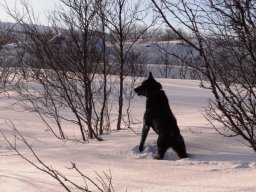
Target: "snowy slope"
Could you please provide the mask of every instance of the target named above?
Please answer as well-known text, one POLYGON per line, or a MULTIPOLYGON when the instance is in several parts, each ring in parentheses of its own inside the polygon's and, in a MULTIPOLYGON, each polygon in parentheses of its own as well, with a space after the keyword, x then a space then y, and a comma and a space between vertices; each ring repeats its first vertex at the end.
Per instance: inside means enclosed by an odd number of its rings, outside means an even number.
MULTIPOLYGON (((176 154, 170 149, 165 156, 165 160, 159 161, 154 159, 157 135, 151 130, 146 141, 146 150, 139 154, 138 147, 142 124, 133 124, 133 130, 127 129, 118 132, 114 131, 107 135, 103 136, 104 142, 99 142, 92 140, 88 144, 77 143, 69 141, 63 142, 56 139, 44 126, 37 117, 30 113, 14 111, 6 107, 13 102, 12 98, 7 98, 0 100, 0 129, 12 139, 12 132, 4 121, 11 120, 31 144, 36 153, 46 164, 50 165, 70 178, 78 182, 82 182, 74 172, 68 169, 71 161, 76 163, 78 168, 85 174, 93 179, 97 177, 95 171, 100 174, 111 171, 115 191, 123 191, 154 192, 158 191, 187 192, 196 192, 200 191, 207 192, 238 192, 242 191, 249 192, 256 191, 256 155, 251 149, 241 144, 238 138, 225 138, 217 134, 201 114, 203 107, 207 107, 207 99, 211 96, 210 91, 198 88, 199 81, 184 80, 158 79, 162 84, 167 95, 172 109, 176 117, 183 136, 185 140, 190 158, 179 160, 176 154)), ((0 135, 0 192, 21 192, 25 191, 34 192, 65 191, 62 187, 49 176, 35 169, 6 148, 4 140, 0 135)), ((141 121, 145 107, 145 98, 136 96, 132 102, 133 108, 132 115, 141 121)), ((25 156, 33 158, 27 148, 17 141, 16 145, 25 156)))

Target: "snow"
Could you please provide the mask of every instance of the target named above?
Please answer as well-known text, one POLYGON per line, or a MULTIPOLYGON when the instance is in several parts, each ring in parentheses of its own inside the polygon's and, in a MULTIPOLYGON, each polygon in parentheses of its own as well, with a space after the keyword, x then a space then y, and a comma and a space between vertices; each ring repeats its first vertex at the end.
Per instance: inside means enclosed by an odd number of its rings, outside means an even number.
MULTIPOLYGON (((74 162, 83 173, 96 181, 97 176, 96 172, 100 175, 112 173, 114 191, 160 192, 164 191, 181 192, 196 192, 200 191, 207 192, 251 192, 256 191, 256 156, 253 150, 242 144, 238 138, 225 138, 217 133, 205 119, 202 114, 203 108, 207 107, 207 101, 211 96, 209 90, 199 88, 199 81, 190 80, 156 79, 161 82, 169 100, 170 105, 176 117, 187 147, 190 158, 180 160, 174 152, 169 148, 163 161, 154 159, 157 135, 151 130, 145 144, 145 149, 141 154, 138 149, 141 133, 142 124, 133 124, 132 129, 124 129, 120 131, 113 131, 103 136, 104 142, 93 140, 86 144, 70 141, 60 141, 47 129, 36 115, 32 113, 11 110, 10 105, 14 102, 13 98, 3 97, 0 101, 0 128, 25 156, 36 162, 34 158, 25 145, 14 139, 14 133, 7 125, 11 120, 28 141, 40 159, 74 181, 83 183, 78 174, 67 168, 71 167, 70 162, 74 162)), ((65 191, 60 185, 48 175, 39 171, 9 150, 2 136, 0 136, 0 192, 22 192, 26 191, 33 192, 65 191)), ((145 98, 136 95, 132 101, 132 116, 141 121, 145 108, 145 98)))

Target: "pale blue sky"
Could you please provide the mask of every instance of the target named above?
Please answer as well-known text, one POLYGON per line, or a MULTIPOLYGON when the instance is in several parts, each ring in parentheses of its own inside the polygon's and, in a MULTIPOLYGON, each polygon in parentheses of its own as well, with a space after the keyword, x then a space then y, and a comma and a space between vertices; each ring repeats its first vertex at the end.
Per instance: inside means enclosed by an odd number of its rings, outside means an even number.
MULTIPOLYGON (((59 0, 29 0, 30 4, 34 10, 36 12, 34 13, 40 14, 40 20, 46 24, 47 24, 46 18, 45 17, 45 13, 46 13, 51 10, 54 9, 55 5, 56 5, 60 4, 59 0)), ((0 0, 0 4, 4 4, 5 4, 6 1, 8 5, 11 9, 15 9, 15 3, 17 8, 20 11, 22 11, 22 7, 19 2, 21 1, 19 0, 0 0)), ((5 12, 4 8, 0 5, 0 21, 4 22, 9 21, 7 22, 11 22, 13 21, 5 12)))
POLYGON ((25 2, 29 2, 29 5, 31 5, 33 9, 36 14, 40 14, 40 21, 44 22, 42 24, 46 25, 48 24, 46 16, 48 12, 52 10, 57 6, 62 4, 63 5, 60 1, 61 0, 0 0, 0 21, 5 22, 14 22, 14 20, 8 15, 3 7, 3 4, 4 6, 6 2, 7 4, 12 11, 16 8, 20 12, 22 12, 22 8, 23 8, 20 2, 25 1, 25 2))
MULTIPOLYGON (((0 21, 5 22, 15 22, 6 12, 4 8, 3 9, 3 5, 6 2, 9 7, 12 11, 16 8, 20 12, 22 12, 22 8, 23 8, 20 2, 25 1, 25 2, 29 2, 29 5, 31 5, 35 13, 40 15, 39 20, 40 18, 41 23, 39 24, 48 25, 48 20, 46 16, 48 11, 49 12, 52 11, 57 6, 62 4, 63 5, 60 1, 61 0, 0 0, 0 21)), ((149 19, 150 21, 150 16, 149 19)), ((131 0, 133 1, 135 0, 131 0)))

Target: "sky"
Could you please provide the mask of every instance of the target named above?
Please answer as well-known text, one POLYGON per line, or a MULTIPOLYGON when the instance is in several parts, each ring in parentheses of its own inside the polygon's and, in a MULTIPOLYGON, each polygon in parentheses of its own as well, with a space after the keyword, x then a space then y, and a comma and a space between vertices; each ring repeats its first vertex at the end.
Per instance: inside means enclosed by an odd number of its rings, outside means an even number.
MULTIPOLYGON (((55 5, 56 5, 60 4, 59 0, 29 0, 31 6, 34 9, 35 13, 39 14, 40 16, 40 20, 44 23, 42 24, 47 24, 47 20, 46 19, 45 14, 53 9, 54 9, 55 5)), ((21 11, 22 11, 22 7, 20 3, 19 4, 20 0, 0 0, 0 21, 5 22, 13 22, 13 20, 6 12, 3 6, 5 3, 13 10, 14 10, 16 6, 18 10, 21 11)), ((28 0, 26 0, 27 2, 28 0)))
MULTIPOLYGON (((10 9, 12 12, 16 9, 20 12, 22 13, 22 11, 24 8, 21 4, 20 2, 29 2, 29 3, 34 11, 34 13, 41 15, 39 17, 40 24, 45 25, 50 25, 47 17, 47 13, 52 11, 57 7, 60 5, 64 5, 59 1, 61 0, 0 0, 0 21, 3 22, 15 22, 15 20, 10 17, 6 12, 6 9, 3 7, 7 4, 10 9)), ((150 23, 152 18, 151 17, 153 16, 149 16, 145 21, 150 23)), ((137 0, 133 0, 134 3, 137 0)))
MULTIPOLYGON (((59 1, 61 0, 0 0, 0 21, 3 22, 16 22, 6 13, 6 9, 3 7, 7 4, 8 6, 12 11, 16 9, 21 13, 24 7, 23 7, 20 2, 29 2, 29 6, 30 4, 35 13, 40 15, 40 20, 42 23, 40 24, 47 25, 48 25, 48 20, 46 16, 48 12, 52 11, 56 6, 60 5, 64 5, 59 1)), ((132 1, 137 1, 135 0, 134 0, 132 1)))

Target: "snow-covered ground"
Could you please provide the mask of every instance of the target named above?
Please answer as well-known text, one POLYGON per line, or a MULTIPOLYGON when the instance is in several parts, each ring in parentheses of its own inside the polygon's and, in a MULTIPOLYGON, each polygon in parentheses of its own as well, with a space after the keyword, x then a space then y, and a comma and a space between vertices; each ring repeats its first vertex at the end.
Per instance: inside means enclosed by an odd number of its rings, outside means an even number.
MULTIPOLYGON (((178 192, 220 192, 239 192, 243 191, 248 192, 256 191, 256 155, 252 150, 241 143, 238 138, 225 138, 217 133, 205 119, 202 115, 203 107, 207 107, 207 100, 212 96, 208 90, 200 89, 198 81, 186 80, 158 79, 162 84, 169 98, 169 102, 178 122, 181 132, 184 137, 190 158, 179 160, 176 154, 170 149, 165 156, 165 160, 159 161, 154 159, 157 135, 151 130, 146 141, 146 150, 139 154, 138 147, 142 124, 133 124, 133 130, 127 129, 117 132, 113 131, 109 134, 103 136, 104 141, 100 142, 93 140, 86 144, 69 141, 64 142, 57 139, 53 136, 33 113, 14 111, 6 106, 13 102, 12 98, 4 98, 0 100, 0 130, 6 134, 23 154, 36 162, 26 146, 19 142, 14 140, 14 134, 6 124, 6 121, 11 120, 32 146, 40 159, 76 182, 83 182, 75 172, 66 168, 71 167, 70 162, 75 162, 77 166, 83 173, 96 181, 97 176, 96 172, 101 175, 111 172, 115 191, 161 192, 165 191, 178 192)), ((39 171, 6 148, 6 143, 0 135, 0 192, 34 192, 65 191, 62 187, 48 175, 39 171)), ((145 104, 145 98, 136 96, 132 101, 133 109, 132 114, 134 118, 142 120, 145 104)))

